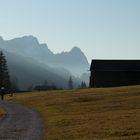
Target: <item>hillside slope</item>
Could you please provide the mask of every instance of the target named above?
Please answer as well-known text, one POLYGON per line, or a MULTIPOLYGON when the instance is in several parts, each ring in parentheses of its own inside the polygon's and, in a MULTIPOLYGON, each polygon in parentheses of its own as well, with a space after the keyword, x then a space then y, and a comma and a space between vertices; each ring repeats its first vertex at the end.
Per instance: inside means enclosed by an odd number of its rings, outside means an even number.
POLYGON ((68 74, 70 77, 70 73, 67 73, 63 75, 61 73, 61 69, 59 74, 56 74, 54 69, 45 65, 45 66, 41 63, 36 63, 36 61, 31 58, 27 58, 20 55, 15 54, 10 52, 4 51, 4 53, 6 56, 7 61, 10 74, 12 80, 15 76, 18 81, 19 88, 23 90, 24 89, 26 89, 30 87, 35 87, 33 86, 43 84, 44 80, 47 80, 49 84, 50 84, 54 83, 57 87, 62 88, 67 88, 68 74))

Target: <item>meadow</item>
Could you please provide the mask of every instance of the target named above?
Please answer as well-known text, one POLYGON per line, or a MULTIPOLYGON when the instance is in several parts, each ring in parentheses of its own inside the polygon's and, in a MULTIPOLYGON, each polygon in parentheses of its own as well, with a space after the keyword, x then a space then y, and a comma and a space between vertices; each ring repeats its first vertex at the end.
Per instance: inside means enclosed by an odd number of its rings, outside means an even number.
POLYGON ((81 90, 63 91, 56 91, 36 92, 28 93, 16 94, 12 97, 7 96, 7 100, 13 100, 20 103, 30 107, 40 112, 43 118, 44 124, 44 129, 43 140, 140 140, 140 86, 128 86, 130 87, 110 88, 86 89, 81 90))
POLYGON ((6 111, 2 108, 0 106, 0 119, 4 117, 6 113, 6 111))

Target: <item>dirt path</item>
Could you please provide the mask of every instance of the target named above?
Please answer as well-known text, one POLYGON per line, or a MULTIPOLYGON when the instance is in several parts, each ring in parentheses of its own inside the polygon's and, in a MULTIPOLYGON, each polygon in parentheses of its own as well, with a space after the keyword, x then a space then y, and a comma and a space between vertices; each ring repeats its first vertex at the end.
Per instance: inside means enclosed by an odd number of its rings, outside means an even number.
POLYGON ((41 140, 42 126, 42 121, 39 113, 36 112, 30 109, 16 103, 4 101, 0 101, 0 106, 5 108, 7 111, 8 112, 5 118, 1 120, 0 121, 0 140, 41 140))

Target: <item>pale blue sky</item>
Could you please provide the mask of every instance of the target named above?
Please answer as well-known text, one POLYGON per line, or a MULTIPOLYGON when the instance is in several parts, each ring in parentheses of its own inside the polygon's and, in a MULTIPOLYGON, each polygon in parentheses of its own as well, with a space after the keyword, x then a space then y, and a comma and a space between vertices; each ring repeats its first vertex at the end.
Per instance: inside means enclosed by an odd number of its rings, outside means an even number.
POLYGON ((88 58, 89 62, 93 58, 139 58, 140 60, 140 0, 0 0, 0 35, 4 37, 4 39, 10 39, 26 35, 33 35, 37 37, 41 43, 47 43, 49 48, 56 53, 63 51, 69 51, 73 46, 77 46, 81 48, 88 58))

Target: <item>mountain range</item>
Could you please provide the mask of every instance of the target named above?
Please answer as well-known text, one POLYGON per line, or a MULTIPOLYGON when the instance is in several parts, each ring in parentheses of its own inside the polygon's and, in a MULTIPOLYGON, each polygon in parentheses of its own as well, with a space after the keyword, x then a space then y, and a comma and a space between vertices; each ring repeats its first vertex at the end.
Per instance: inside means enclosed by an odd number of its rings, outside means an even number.
POLYGON ((19 87, 23 89, 43 83, 44 80, 47 80, 49 84, 54 84, 59 87, 63 88, 67 88, 68 82, 69 77, 72 76, 74 84, 76 87, 83 79, 88 85, 88 74, 89 64, 86 57, 79 47, 74 47, 68 52, 64 52, 56 54, 55 54, 48 48, 47 44, 40 44, 37 38, 33 36, 25 36, 23 37, 17 38, 10 40, 4 40, 1 36, 0 39, 0 48, 3 50, 7 60, 9 70, 11 77, 16 77, 18 80, 19 87))

